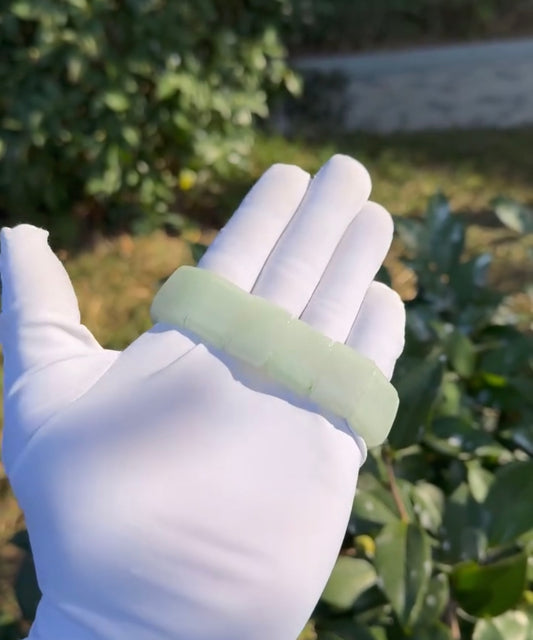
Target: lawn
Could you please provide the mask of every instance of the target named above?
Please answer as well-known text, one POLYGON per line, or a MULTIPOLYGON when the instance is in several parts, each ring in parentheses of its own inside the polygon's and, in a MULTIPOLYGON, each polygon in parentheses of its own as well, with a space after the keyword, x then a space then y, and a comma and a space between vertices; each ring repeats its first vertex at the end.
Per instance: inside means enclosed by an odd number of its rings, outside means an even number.
MULTIPOLYGON (((93 247, 74 253, 66 249, 60 253, 78 294, 83 320, 105 347, 123 348, 150 326, 149 305, 160 281, 181 264, 193 262, 192 243, 208 244, 216 232, 216 228, 233 210, 256 178, 273 162, 295 163, 313 173, 332 153, 341 152, 354 156, 364 163, 372 175, 374 186, 372 197, 398 216, 422 216, 427 200, 435 191, 441 190, 449 197, 453 210, 465 215, 469 219, 468 247, 471 252, 491 251, 495 258, 492 274, 493 282, 504 291, 513 295, 512 310, 521 314, 523 326, 531 327, 532 302, 526 290, 532 284, 531 256, 533 252, 533 240, 502 227, 491 208, 491 200, 498 195, 506 195, 533 206, 533 128, 507 131, 479 131, 408 134, 383 136, 353 135, 331 142, 290 141, 274 136, 259 135, 251 161, 251 171, 246 177, 223 185, 216 199, 201 199, 196 218, 202 222, 191 223, 180 237, 171 237, 160 231, 141 237, 127 235, 99 240, 93 247)), ((2 473, 0 477, 0 543, 6 541, 21 523, 17 507, 9 492, 7 481, 2 473)), ((391 268, 394 284, 405 298, 412 297, 415 285, 413 275, 399 263, 402 247, 396 240, 387 264, 391 268)), ((0 621, 3 612, 0 603, 0 621)))

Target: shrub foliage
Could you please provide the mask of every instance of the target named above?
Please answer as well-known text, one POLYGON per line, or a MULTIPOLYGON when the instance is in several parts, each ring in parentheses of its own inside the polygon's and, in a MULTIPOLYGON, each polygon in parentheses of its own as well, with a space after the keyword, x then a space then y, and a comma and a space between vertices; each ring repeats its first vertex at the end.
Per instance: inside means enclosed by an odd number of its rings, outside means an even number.
POLYGON ((243 164, 252 143, 252 120, 267 115, 267 92, 282 86, 296 91, 298 82, 285 65, 285 52, 272 25, 277 20, 287 1, 203 0, 7 0, 0 13, 0 81, 0 185, 4 222, 27 220, 50 228, 53 217, 56 230, 67 239, 76 235, 83 217, 113 227, 135 219, 143 229, 172 220, 177 192, 188 190, 211 173, 226 173, 233 167, 243 164))
POLYGON ((386 446, 372 450, 360 476, 348 534, 337 564, 314 617, 319 640, 458 640, 530 640, 533 627, 533 531, 533 399, 531 393, 531 338, 514 327, 511 314, 504 312, 503 297, 488 286, 489 254, 464 259, 465 224, 460 215, 451 213, 445 198, 439 194, 431 200, 425 219, 397 219, 397 228, 409 255, 406 260, 418 278, 418 295, 408 304, 406 348, 393 379, 401 397, 400 410, 386 446))

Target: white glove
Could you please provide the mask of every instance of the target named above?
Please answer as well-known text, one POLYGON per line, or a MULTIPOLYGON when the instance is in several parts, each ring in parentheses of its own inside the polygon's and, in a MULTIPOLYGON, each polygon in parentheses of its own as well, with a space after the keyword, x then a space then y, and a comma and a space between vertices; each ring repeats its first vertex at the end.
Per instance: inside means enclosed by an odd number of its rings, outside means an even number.
MULTIPOLYGON (((26 516, 42 597, 29 638, 43 640, 294 640, 308 619, 333 568, 346 528, 365 447, 342 420, 325 415, 250 368, 214 351, 170 325, 157 324, 121 352, 102 349, 80 320, 76 298, 67 274, 47 244, 47 232, 28 224, 1 231, 2 315, 1 333, 5 360, 5 420, 3 458, 14 492, 26 516)), ((205 255, 200 266, 215 271, 245 289, 277 303, 331 337, 349 344, 371 358, 389 378, 403 345, 404 309, 399 297, 386 286, 372 282, 392 239, 392 220, 383 208, 367 201, 371 185, 366 169, 346 156, 334 156, 313 180, 297 166, 274 165, 257 183, 205 255)))

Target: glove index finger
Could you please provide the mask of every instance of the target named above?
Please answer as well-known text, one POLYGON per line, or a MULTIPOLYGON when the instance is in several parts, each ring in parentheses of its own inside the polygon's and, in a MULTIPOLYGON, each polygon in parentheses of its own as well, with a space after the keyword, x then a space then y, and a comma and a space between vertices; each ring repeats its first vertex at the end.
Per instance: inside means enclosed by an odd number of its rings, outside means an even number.
POLYGON ((308 173, 294 165, 276 164, 266 171, 249 192, 239 207, 204 255, 198 266, 213 271, 229 280, 246 291, 250 291, 273 249, 297 210, 309 186, 310 178, 308 173))

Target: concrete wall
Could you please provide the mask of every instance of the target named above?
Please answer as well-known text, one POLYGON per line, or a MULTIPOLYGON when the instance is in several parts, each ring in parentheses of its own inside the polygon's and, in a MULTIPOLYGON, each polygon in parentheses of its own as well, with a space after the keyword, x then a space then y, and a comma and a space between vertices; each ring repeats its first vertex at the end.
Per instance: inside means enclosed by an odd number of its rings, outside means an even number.
POLYGON ((343 74, 345 87, 327 96, 334 108, 338 101, 346 102, 340 126, 345 130, 361 130, 381 132, 402 130, 442 129, 460 127, 510 127, 533 122, 533 39, 493 42, 345 56, 304 57, 292 61, 295 68, 303 71, 343 74))

